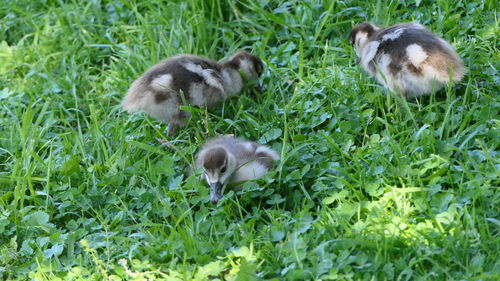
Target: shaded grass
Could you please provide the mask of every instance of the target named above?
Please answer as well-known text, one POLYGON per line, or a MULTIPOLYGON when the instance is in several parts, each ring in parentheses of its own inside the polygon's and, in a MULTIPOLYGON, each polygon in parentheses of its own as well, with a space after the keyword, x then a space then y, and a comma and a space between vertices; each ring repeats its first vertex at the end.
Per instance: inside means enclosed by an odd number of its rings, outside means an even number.
POLYGON ((216 278, 228 280, 290 280, 457 279, 494 280, 499 278, 499 125, 498 24, 495 1, 407 1, 406 5, 395 1, 190 1, 104 2, 5 2, 0 13, 0 109, 0 275, 5 279, 68 280, 134 279, 201 280, 216 278), (142 114, 127 115, 117 106, 131 81, 160 59, 178 53, 195 53, 219 60, 244 47, 263 58, 267 68, 262 81, 267 90, 256 98, 246 93, 210 111, 194 109, 191 122, 173 141, 174 149, 162 148, 155 139, 164 138, 164 125, 142 114), (451 42, 463 58, 469 73, 459 85, 407 104, 395 99, 354 65, 355 57, 346 37, 353 23, 366 20, 387 24, 416 19, 451 42), (186 173, 201 142, 217 133, 230 133, 267 144, 283 154, 281 164, 263 180, 247 184, 242 192, 230 191, 217 207, 208 203, 208 189, 186 173))

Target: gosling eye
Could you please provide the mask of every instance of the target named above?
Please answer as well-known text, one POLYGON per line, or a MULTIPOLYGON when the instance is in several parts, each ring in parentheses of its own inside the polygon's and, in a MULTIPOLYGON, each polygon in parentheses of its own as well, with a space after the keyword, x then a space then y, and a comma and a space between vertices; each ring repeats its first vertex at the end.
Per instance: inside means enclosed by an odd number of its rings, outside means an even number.
POLYGON ((227 172, 226 171, 226 166, 223 166, 225 167, 221 168, 220 172, 223 173, 227 172))

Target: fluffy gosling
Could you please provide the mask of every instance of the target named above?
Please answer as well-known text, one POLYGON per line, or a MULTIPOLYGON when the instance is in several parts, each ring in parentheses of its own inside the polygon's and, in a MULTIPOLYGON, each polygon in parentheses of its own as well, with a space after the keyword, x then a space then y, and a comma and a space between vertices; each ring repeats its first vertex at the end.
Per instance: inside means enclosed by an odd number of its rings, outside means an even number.
POLYGON ((231 136, 223 136, 208 140, 197 155, 196 167, 203 170, 203 175, 210 188, 210 199, 212 203, 217 203, 222 196, 222 186, 229 183, 234 183, 256 179, 260 177, 273 167, 273 162, 280 159, 278 153, 266 146, 254 142, 238 139, 231 136))
POLYGON ((136 80, 132 84, 122 102, 122 107, 130 113, 143 110, 154 118, 163 121, 169 125, 167 132, 168 136, 173 136, 179 127, 183 127, 190 116, 188 112, 180 110, 184 99, 188 105, 210 107, 222 101, 229 96, 239 94, 247 80, 255 80, 263 74, 263 63, 258 57, 247 52, 243 51, 235 54, 227 60, 220 63, 201 57, 190 55, 178 55, 164 60, 150 68, 136 80))
POLYGON ((350 33, 350 42, 353 46, 363 68, 377 79, 377 81, 394 92, 400 92, 407 98, 416 97, 429 94, 433 90, 438 90, 451 81, 459 82, 466 71, 459 56, 448 42, 433 34, 418 23, 402 23, 387 27, 380 27, 368 22, 364 22, 355 26, 350 33))

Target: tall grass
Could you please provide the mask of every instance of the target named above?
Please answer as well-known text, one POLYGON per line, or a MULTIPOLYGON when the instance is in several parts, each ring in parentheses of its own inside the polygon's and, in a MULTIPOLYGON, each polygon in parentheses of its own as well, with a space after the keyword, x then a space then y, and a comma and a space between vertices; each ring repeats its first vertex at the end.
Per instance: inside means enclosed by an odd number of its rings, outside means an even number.
POLYGON ((499 105, 498 4, 494 1, 266 1, 124 1, 2 1, 0 19, 0 277, 7 280, 292 280, 496 280, 500 278, 499 105), (158 60, 179 53, 192 53, 220 60, 240 49, 251 50, 265 61, 266 71, 261 81, 266 90, 260 94, 246 92, 212 110, 189 108, 194 116, 166 148, 156 140, 165 138, 165 125, 141 113, 127 115, 118 105, 131 82, 158 60), (411 103, 401 102, 354 66, 355 56, 346 37, 353 24, 368 20, 383 24, 417 20, 452 43, 468 67, 468 75, 457 85, 411 103), (230 133, 268 145, 281 152, 282 162, 262 180, 247 183, 241 192, 229 191, 219 205, 210 205, 206 186, 188 173, 197 149, 210 136, 230 133))

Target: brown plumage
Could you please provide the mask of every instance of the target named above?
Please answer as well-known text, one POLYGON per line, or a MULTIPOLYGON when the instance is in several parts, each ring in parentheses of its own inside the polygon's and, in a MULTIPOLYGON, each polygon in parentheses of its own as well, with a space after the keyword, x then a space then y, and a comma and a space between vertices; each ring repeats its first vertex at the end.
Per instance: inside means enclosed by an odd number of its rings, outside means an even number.
POLYGON ((164 60, 152 67, 133 82, 122 102, 123 108, 129 112, 143 110, 156 119, 161 120, 169 124, 168 135, 172 136, 178 128, 184 126, 186 120, 189 116, 188 112, 180 110, 180 106, 185 103, 195 106, 212 106, 224 100, 227 96, 239 94, 247 80, 257 79, 263 72, 263 64, 259 58, 247 52, 243 51, 232 56, 221 64, 209 59, 191 55, 179 55, 164 60))
POLYGON ((222 185, 229 183, 235 183, 255 179, 260 177, 273 167, 273 162, 279 160, 279 154, 268 147, 254 142, 238 139, 231 136, 223 136, 208 140, 197 155, 196 168, 204 170, 204 178, 210 186, 211 191, 210 194, 212 202, 217 202, 222 196, 222 185))
POLYGON ((431 33, 418 23, 404 23, 382 28, 368 22, 357 24, 352 30, 349 37, 351 43, 354 47, 357 55, 360 59, 362 67, 382 84, 395 92, 400 92, 407 97, 419 96, 428 94, 433 90, 437 90, 451 81, 459 82, 465 73, 465 69, 458 55, 448 42, 431 33))

